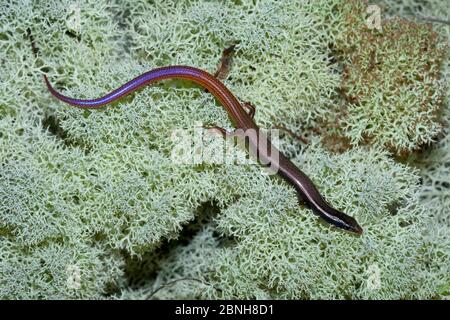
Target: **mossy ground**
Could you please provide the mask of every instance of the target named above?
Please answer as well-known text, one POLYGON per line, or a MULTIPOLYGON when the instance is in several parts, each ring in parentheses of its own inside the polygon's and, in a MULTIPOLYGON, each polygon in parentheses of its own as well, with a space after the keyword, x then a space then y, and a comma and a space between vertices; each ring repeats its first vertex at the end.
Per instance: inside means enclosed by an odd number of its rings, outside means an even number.
POLYGON ((382 5, 383 31, 366 30, 366 2, 330 0, 308 1, 120 1, 19 1, 0 3, 0 223, 0 298, 162 298, 294 298, 383 299, 448 297, 450 282, 450 188, 450 169, 448 83, 450 71, 446 48, 450 28, 436 23, 429 27, 414 18, 419 14, 433 17, 448 11, 448 2, 385 1, 382 5), (299 203, 294 190, 280 179, 268 176, 258 165, 178 165, 171 160, 173 129, 192 130, 203 123, 232 128, 225 112, 207 91, 185 81, 166 81, 144 89, 104 109, 88 111, 73 108, 51 98, 41 78, 44 71, 62 93, 83 98, 97 97, 153 67, 175 64, 192 65, 214 73, 223 49, 233 43, 239 43, 229 77, 224 82, 240 99, 256 105, 256 123, 267 129, 281 125, 287 130, 281 141, 281 148, 314 182, 332 205, 355 217, 365 230, 361 237, 352 236, 320 222, 307 207, 299 203), (32 53, 26 29, 30 29, 40 50, 37 59, 32 53))

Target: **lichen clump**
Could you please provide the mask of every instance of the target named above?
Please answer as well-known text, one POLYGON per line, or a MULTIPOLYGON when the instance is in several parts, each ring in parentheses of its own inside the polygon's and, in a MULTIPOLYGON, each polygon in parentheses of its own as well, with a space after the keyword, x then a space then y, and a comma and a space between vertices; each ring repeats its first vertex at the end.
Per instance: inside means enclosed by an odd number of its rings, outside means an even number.
MULTIPOLYGON (((449 290, 450 247, 448 213, 448 138, 443 138, 433 149, 407 164, 397 162, 389 151, 411 150, 432 140, 440 128, 435 114, 442 98, 439 68, 442 48, 430 28, 399 20, 385 21, 382 33, 348 21, 346 12, 359 10, 354 19, 365 21, 363 1, 324 0, 254 1, 114 1, 53 1, 40 2, 18 1, 0 5, 0 212, 0 299, 134 298, 138 299, 197 298, 340 298, 366 299, 443 298, 449 290), (226 113, 206 90, 186 81, 169 80, 145 88, 101 110, 79 110, 51 98, 41 78, 44 70, 61 93, 82 98, 98 97, 145 71, 163 65, 186 64, 214 72, 224 48, 235 42, 239 43, 226 84, 238 98, 256 105, 256 122, 267 129, 280 124, 298 135, 310 129, 307 146, 288 134, 282 138, 280 147, 316 184, 330 204, 356 218, 365 230, 361 237, 352 236, 320 221, 307 206, 299 202, 295 190, 276 176, 268 176, 260 165, 176 164, 170 157, 176 143, 170 138, 175 128, 193 131, 204 124, 233 127, 226 113), (320 142, 321 125, 337 119, 342 121, 334 133, 349 137, 351 142, 339 155, 328 152, 320 142), (37 59, 32 53, 26 29, 30 27, 40 51, 37 59), (389 40, 396 34, 401 46, 389 40), (369 44, 362 35, 374 38, 369 44)), ((443 121, 443 133, 447 133, 448 122, 443 121)), ((450 77, 446 63, 444 77, 450 77)), ((204 138, 214 146, 213 137, 204 138)))
POLYGON ((440 113, 446 92, 446 80, 441 78, 441 66, 448 53, 446 42, 427 24, 413 22, 400 18, 384 19, 378 27, 371 27, 361 17, 365 17, 363 9, 355 6, 348 14, 348 29, 337 42, 336 46, 343 63, 343 78, 340 89, 346 100, 346 107, 340 122, 344 136, 350 139, 352 145, 360 143, 381 146, 399 154, 407 154, 433 142, 442 129, 440 113))

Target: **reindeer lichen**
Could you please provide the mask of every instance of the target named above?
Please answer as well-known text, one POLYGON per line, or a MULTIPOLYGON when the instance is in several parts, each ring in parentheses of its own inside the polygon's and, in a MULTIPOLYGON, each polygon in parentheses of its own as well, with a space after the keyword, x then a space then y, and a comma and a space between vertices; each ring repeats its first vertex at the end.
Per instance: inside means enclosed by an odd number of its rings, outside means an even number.
MULTIPOLYGON (((105 1, 35 1, 19 0, 0 3, 0 254, 0 299, 68 299, 269 298, 282 299, 349 298, 358 299, 441 298, 449 295, 449 187, 448 102, 443 84, 449 77, 448 60, 444 62, 445 45, 434 32, 444 35, 449 30, 400 19, 383 18, 383 31, 366 29, 366 2, 337 0, 241 1, 105 1), (61 93, 86 99, 100 96, 152 67, 183 63, 214 72, 223 49, 233 43, 238 44, 229 76, 224 82, 241 101, 249 101, 257 107, 255 120, 262 128, 286 127, 279 147, 309 176, 332 205, 356 218, 366 232, 360 237, 349 235, 320 221, 306 205, 300 202, 294 189, 278 177, 269 175, 256 163, 242 165, 203 163, 188 165, 173 162, 173 131, 183 129, 191 133, 204 124, 233 128, 225 112, 207 91, 186 81, 169 80, 150 86, 100 110, 79 110, 52 98, 41 79, 44 72, 61 93), (335 155, 322 146, 324 132, 346 137, 350 142, 335 155), (35 57, 30 48, 27 29, 31 30, 40 53, 35 57), (409 152, 410 158, 406 165, 389 152, 409 152), (424 145, 439 141, 425 151, 424 145)), ((428 5, 425 14, 434 14, 448 2, 444 0, 428 5)))

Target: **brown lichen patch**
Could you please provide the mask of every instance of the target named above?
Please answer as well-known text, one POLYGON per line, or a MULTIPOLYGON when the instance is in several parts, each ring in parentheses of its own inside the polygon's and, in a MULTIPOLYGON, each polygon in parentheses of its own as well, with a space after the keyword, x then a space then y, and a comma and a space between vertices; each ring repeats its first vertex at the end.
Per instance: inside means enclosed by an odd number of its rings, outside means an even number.
POLYGON ((381 21, 381 29, 370 28, 366 21, 365 1, 354 0, 349 2, 342 8, 346 31, 336 37, 335 51, 343 68, 340 92, 346 103, 346 114, 341 115, 342 135, 349 139, 352 145, 364 144, 381 146, 397 154, 407 154, 432 142, 442 129, 439 123, 439 111, 445 97, 445 84, 440 78, 442 64, 447 54, 448 47, 433 30, 430 24, 420 24, 400 18, 381 21))

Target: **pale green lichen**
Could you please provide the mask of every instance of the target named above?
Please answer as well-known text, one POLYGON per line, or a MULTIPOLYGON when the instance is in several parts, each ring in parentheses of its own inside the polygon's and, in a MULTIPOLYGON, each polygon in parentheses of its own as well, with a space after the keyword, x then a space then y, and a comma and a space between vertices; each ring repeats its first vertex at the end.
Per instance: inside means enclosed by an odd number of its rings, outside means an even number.
MULTIPOLYGON (((381 146, 350 149, 339 155, 328 154, 311 136, 308 148, 288 135, 280 145, 315 182, 331 204, 355 217, 365 230, 363 237, 354 237, 319 222, 310 209, 299 203, 294 190, 280 179, 262 174, 260 166, 199 164, 195 166, 174 164, 170 156, 175 143, 170 138, 173 129, 191 129, 204 123, 232 128, 225 112, 206 91, 184 81, 167 81, 144 89, 102 110, 82 111, 52 99, 41 80, 44 70, 62 93, 83 98, 99 96, 148 69, 169 64, 188 64, 214 72, 223 49, 233 42, 239 43, 229 78, 224 82, 241 99, 257 106, 256 121, 266 129, 279 124, 298 134, 317 128, 340 116, 339 86, 342 75, 332 49, 349 27, 343 19, 343 1, 250 1, 228 2, 190 1, 117 1, 113 4, 98 0, 75 3, 55 1, 43 3, 23 1, 5 3, 0 6, 0 167, 0 298, 10 298, 285 298, 439 298, 446 295, 449 270, 448 187, 445 183, 448 143, 445 137, 423 161, 432 161, 420 171, 428 187, 418 186, 419 172, 411 167, 396 163, 381 146), (40 50, 38 59, 33 56, 26 30, 29 26, 40 50), (189 236, 184 235, 190 224, 195 227, 189 236)), ((355 115, 367 121, 367 114, 357 110, 355 115)))
POLYGON ((401 18, 383 19, 378 29, 369 27, 365 15, 365 5, 361 6, 362 1, 350 1, 343 15, 347 22, 347 29, 337 38, 336 47, 343 64, 343 80, 341 88, 347 102, 340 124, 344 136, 350 139, 351 144, 364 143, 374 145, 383 146, 397 153, 408 153, 434 141, 437 135, 442 129, 440 122, 440 111, 446 91, 446 80, 441 78, 441 65, 448 52, 446 42, 427 25, 413 22, 401 18))
MULTIPOLYGON (((446 239, 447 243, 450 232, 450 216, 449 212, 450 204, 450 139, 449 135, 450 121, 450 86, 447 86, 447 93, 442 112, 443 132, 439 137, 437 143, 421 154, 415 154, 410 157, 410 164, 418 167, 423 181, 421 192, 422 203, 428 208, 429 214, 432 218, 430 225, 430 239, 446 239), (437 238, 432 235, 440 235, 437 238)), ((450 4, 448 1, 428 1, 425 3, 413 0, 405 0, 401 1, 384 1, 387 8, 386 14, 393 15, 400 15, 411 20, 426 21, 432 23, 435 30, 440 33, 443 38, 450 42, 450 28, 446 25, 440 22, 433 22, 424 18, 436 18, 442 20, 449 20, 450 4)), ((450 296, 450 276, 446 274, 447 283, 440 288, 439 293, 448 299, 450 296)), ((450 75, 450 58, 447 56, 443 73, 443 78, 448 79, 450 75)), ((448 249, 440 254, 449 255, 448 249)))
POLYGON ((0 161, 1 165, 0 182, 0 296, 4 299, 24 298, 28 299, 99 298, 106 294, 109 286, 114 287, 122 272, 123 262, 117 251, 113 251, 105 241, 95 241, 93 225, 83 219, 84 204, 78 201, 79 193, 85 191, 80 165, 75 159, 83 156, 79 149, 63 150, 54 138, 31 121, 17 118, 6 117, 0 120, 0 161))
MULTIPOLYGON (((305 210, 299 209, 294 191, 281 184, 274 185, 269 189, 254 190, 253 194, 241 198, 228 207, 206 228, 199 232, 190 244, 175 251, 163 260, 156 259, 161 265, 157 279, 146 287, 123 293, 125 298, 145 298, 158 289, 153 298, 201 297, 216 298, 359 298, 422 298, 434 296, 437 287, 445 283, 445 275, 449 272, 445 252, 448 242, 430 244, 433 240, 423 233, 427 230, 426 209, 419 204, 418 193, 418 176, 407 167, 396 164, 383 152, 358 149, 339 156, 331 156, 316 146, 298 156, 296 162, 302 165, 306 172, 315 172, 313 179, 321 182, 320 186, 330 201, 352 213, 365 227, 365 234, 360 238, 333 231, 326 225, 318 225, 315 217, 305 210), (212 226, 225 237, 233 240, 220 245, 211 230, 212 226), (339 196, 332 196, 337 184, 339 188, 339 196), (178 281, 166 287, 160 286, 178 279, 178 281), (257 201, 261 197, 266 201, 257 201), (285 198, 281 204, 279 198, 285 198), (195 283, 190 279, 199 279, 195 283)), ((147 267, 156 257, 149 257, 147 267)))

